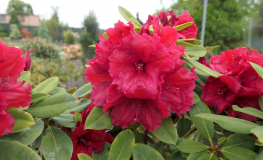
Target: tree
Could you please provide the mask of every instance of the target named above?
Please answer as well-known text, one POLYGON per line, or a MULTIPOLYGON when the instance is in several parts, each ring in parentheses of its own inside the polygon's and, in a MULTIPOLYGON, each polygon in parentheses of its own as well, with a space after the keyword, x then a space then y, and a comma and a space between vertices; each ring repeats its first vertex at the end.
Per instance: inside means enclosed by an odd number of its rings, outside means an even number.
POLYGON ((71 30, 69 28, 68 30, 63 32, 63 41, 64 43, 73 44, 75 43, 75 38, 71 30))
POLYGON ((10 22, 9 20, 9 24, 12 24, 19 25, 20 23, 17 17, 17 13, 14 9, 14 11, 12 11, 10 15, 11 17, 10 22))
POLYGON ((21 37, 21 33, 18 28, 17 25, 13 24, 11 26, 11 30, 10 37, 14 39, 19 39, 21 37))
POLYGON ((88 60, 89 59, 93 58, 96 55, 94 51, 95 51, 95 48, 93 48, 89 47, 89 46, 98 42, 99 30, 98 25, 99 25, 98 23, 95 15, 94 12, 91 11, 87 17, 85 17, 83 25, 83 32, 81 36, 80 37, 80 43, 82 47, 83 56, 82 60, 84 65, 88 60))
POLYGON ((52 7, 53 11, 53 15, 52 15, 51 19, 46 22, 47 24, 47 26, 50 32, 50 36, 51 36, 53 42, 55 42, 56 41, 59 34, 59 30, 60 26, 58 15, 58 8, 52 7))
POLYGON ((16 11, 17 14, 33 14, 33 10, 30 4, 24 3, 23 1, 19 0, 10 0, 7 8, 6 13, 10 14, 14 11, 16 11))
POLYGON ((43 39, 47 39, 48 42, 51 42, 51 38, 49 34, 49 30, 48 29, 45 21, 43 20, 41 21, 39 22, 41 22, 41 26, 38 28, 37 33, 38 37, 43 39))

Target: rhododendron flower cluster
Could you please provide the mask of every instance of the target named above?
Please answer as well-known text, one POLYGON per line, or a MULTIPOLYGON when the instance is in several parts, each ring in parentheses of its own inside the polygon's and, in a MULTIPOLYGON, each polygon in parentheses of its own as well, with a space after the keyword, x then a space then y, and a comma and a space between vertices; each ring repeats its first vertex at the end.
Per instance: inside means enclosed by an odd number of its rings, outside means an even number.
POLYGON ((12 128, 14 124, 14 120, 12 116, 5 110, 14 107, 18 108, 21 107, 25 107, 30 105, 31 96, 31 85, 23 86, 24 82, 22 81, 17 81, 17 79, 20 75, 20 73, 26 69, 30 69, 30 58, 29 54, 24 57, 20 57, 23 53, 21 50, 14 47, 9 47, 4 44, 0 40, 0 136, 6 133, 11 133, 13 129, 12 128))
POLYGON ((84 130, 84 127, 86 119, 93 108, 95 106, 92 104, 90 104, 86 109, 81 112, 82 117, 82 121, 81 122, 77 122, 77 125, 75 129, 71 133, 71 139, 73 143, 73 151, 71 160, 78 160, 77 154, 82 153, 84 153, 92 157, 92 153, 93 151, 96 152, 102 151, 105 141, 111 144, 113 141, 114 140, 112 136, 104 131, 107 131, 105 130, 96 130, 88 129, 84 130))
POLYGON ((168 13, 162 12, 156 17, 150 15, 148 20, 142 27, 139 33, 136 33, 130 21, 127 25, 120 21, 116 23, 114 28, 110 28, 106 30, 108 39, 101 34, 100 41, 96 46, 96 57, 88 62, 89 67, 85 71, 85 79, 93 84, 93 89, 90 94, 90 98, 96 106, 103 107, 104 112, 109 115, 109 109, 113 124, 126 128, 138 121, 146 129, 150 131, 158 129, 161 123, 162 118, 167 118, 170 114, 170 110, 179 115, 188 112, 193 103, 193 90, 195 87, 196 74, 194 70, 190 71, 181 67, 186 63, 179 58, 184 54, 184 47, 175 44, 179 38, 196 37, 197 31, 195 23, 179 32, 173 26, 179 25, 193 20, 187 12, 177 17, 171 12, 168 13))
POLYGON ((257 64, 263 67, 263 56, 258 52, 254 50, 247 51, 248 49, 244 47, 240 47, 233 50, 228 50, 223 52, 219 55, 212 56, 210 60, 211 63, 207 65, 212 69, 224 75, 215 78, 213 77, 209 77, 206 85, 202 87, 203 92, 200 98, 210 107, 214 107, 218 114, 222 112, 223 110, 228 109, 227 115, 235 117, 238 116, 243 119, 254 121, 258 120, 258 118, 244 113, 237 112, 232 109, 232 105, 237 105, 241 108, 247 107, 251 107, 256 109, 261 110, 259 105, 258 98, 262 95, 263 91, 263 80, 248 62, 252 62, 257 64))

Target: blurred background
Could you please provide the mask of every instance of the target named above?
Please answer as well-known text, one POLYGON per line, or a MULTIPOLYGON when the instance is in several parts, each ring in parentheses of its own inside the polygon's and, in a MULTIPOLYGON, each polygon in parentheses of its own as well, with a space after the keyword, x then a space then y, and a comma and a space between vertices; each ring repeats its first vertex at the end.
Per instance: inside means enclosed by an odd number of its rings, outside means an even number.
MULTIPOLYGON (((109 0, 27 0, 1 0, 0 5, 0 37, 2 42, 10 46, 18 47, 24 51, 29 50, 31 54, 32 62, 31 68, 32 78, 32 83, 35 85, 52 76, 58 76, 60 80, 60 85, 69 89, 73 87, 79 87, 86 83, 84 79, 83 71, 88 60, 96 56, 95 49, 88 46, 99 42, 98 35, 105 32, 107 28, 113 27, 115 23, 119 20, 126 22, 118 12, 118 5, 122 6, 136 16, 139 22, 145 23, 149 14, 153 14, 157 15, 160 11, 168 11, 173 10, 176 15, 179 15, 186 11, 190 12, 198 28, 198 39, 201 38, 202 21, 204 4, 204 0, 109 0)), ((209 55, 219 54, 223 51, 241 46, 247 47, 251 49, 256 49, 263 54, 263 0, 208 0, 207 9, 205 33, 204 46, 213 46, 220 45, 209 55)))

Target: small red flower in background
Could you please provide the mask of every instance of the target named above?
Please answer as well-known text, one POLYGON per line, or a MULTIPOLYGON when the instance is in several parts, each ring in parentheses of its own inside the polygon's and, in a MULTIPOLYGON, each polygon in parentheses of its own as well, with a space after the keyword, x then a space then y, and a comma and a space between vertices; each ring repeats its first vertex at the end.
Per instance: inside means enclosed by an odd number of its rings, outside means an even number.
POLYGON ((172 12, 167 13, 163 12, 159 17, 150 16, 147 22, 142 27, 139 34, 134 31, 132 23, 125 24, 121 22, 116 23, 114 28, 110 28, 106 30, 109 38, 107 39, 100 35, 100 41, 96 46, 96 57, 88 62, 89 67, 83 72, 86 74, 85 79, 93 85, 93 89, 90 94, 90 98, 95 106, 103 107, 103 111, 111 116, 113 124, 126 128, 138 121, 146 129, 150 131, 158 129, 161 123, 162 118, 168 117, 171 110, 181 117, 181 114, 188 112, 193 103, 193 90, 195 86, 196 73, 182 68, 185 62, 179 58, 184 54, 184 47, 175 45, 178 38, 178 31, 173 27, 178 19, 172 12), (159 25, 159 18, 163 24, 159 25), (152 25, 153 29, 153 34, 150 27, 152 25), (183 96, 185 100, 179 100, 183 96))
POLYGON ((12 116, 5 110, 14 107, 18 108, 21 107, 25 107, 30 105, 30 101, 32 97, 31 92, 32 85, 23 86, 24 82, 16 81, 22 71, 24 71, 25 65, 30 66, 30 60, 29 62, 30 57, 26 56, 22 57, 20 56, 24 53, 21 50, 14 47, 7 46, 0 41, 0 97, 0 136, 6 133, 11 133, 13 129, 12 128, 14 124, 14 120, 12 116))
POLYGON ((90 104, 86 109, 81 112, 82 118, 82 122, 77 122, 77 125, 75 129, 71 133, 71 139, 73 143, 73 151, 71 160, 78 160, 77 154, 82 153, 84 153, 92 157, 92 153, 93 151, 96 152, 102 151, 105 141, 111 144, 113 142, 114 138, 109 134, 105 132, 107 130, 98 130, 86 129, 84 130, 85 121, 91 111, 94 107, 96 105, 90 104))
POLYGON ((237 105, 241 108, 248 107, 257 108, 255 109, 261 110, 259 106, 258 99, 263 93, 263 80, 248 62, 252 62, 257 64, 263 66, 263 56, 258 52, 254 50, 247 51, 249 50, 244 47, 239 47, 233 50, 228 50, 218 55, 211 57, 209 67, 214 70, 225 75, 217 78, 209 77, 209 78, 205 86, 202 87, 203 91, 201 98, 209 107, 214 107, 217 113, 220 113, 224 110, 229 108, 228 112, 228 116, 237 117, 251 121, 255 121, 259 119, 257 118, 243 113, 237 112, 232 109, 232 105, 237 105))

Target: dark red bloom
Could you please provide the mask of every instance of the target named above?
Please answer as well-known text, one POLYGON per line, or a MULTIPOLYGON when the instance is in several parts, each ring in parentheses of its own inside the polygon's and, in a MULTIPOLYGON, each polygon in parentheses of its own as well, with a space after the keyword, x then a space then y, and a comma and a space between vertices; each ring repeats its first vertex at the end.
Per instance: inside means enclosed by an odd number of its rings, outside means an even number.
POLYGON ((155 99, 156 94, 159 92, 163 79, 159 78, 160 74, 168 71, 172 69, 173 61, 169 53, 169 51, 163 44, 159 42, 157 38, 152 37, 146 34, 141 35, 137 34, 132 34, 124 39, 123 43, 122 48, 114 50, 113 54, 109 57, 110 65, 109 73, 113 78, 113 84, 117 84, 120 91, 125 95, 130 98, 149 99, 155 99))
POLYGON ((5 99, 4 95, 0 93, 0 137, 7 133, 9 134, 12 133, 13 129, 12 128, 15 122, 15 121, 12 116, 12 115, 7 112, 6 110, 5 99))

